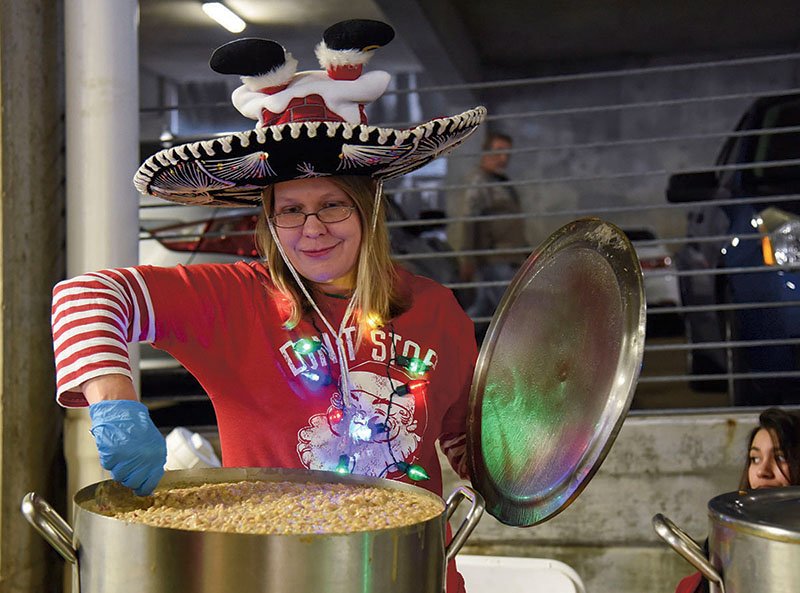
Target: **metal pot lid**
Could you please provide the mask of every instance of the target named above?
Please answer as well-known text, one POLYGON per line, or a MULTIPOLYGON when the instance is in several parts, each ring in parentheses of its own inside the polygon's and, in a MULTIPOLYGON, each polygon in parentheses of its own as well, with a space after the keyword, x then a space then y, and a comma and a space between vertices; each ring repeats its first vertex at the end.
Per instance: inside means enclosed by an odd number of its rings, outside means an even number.
POLYGON ((630 406, 642 361, 645 327, 645 304, 640 263, 628 238, 615 225, 596 219, 581 219, 563 226, 534 251, 511 281, 491 321, 478 358, 470 396, 467 444, 473 486, 485 497, 487 511, 503 523, 515 526, 531 526, 549 519, 567 507, 585 487, 606 456, 630 406))
POLYGON ((708 508, 710 517, 716 522, 725 524, 732 529, 765 538, 800 544, 800 486, 787 487, 763 489, 745 492, 733 492, 717 496, 709 501, 708 508))

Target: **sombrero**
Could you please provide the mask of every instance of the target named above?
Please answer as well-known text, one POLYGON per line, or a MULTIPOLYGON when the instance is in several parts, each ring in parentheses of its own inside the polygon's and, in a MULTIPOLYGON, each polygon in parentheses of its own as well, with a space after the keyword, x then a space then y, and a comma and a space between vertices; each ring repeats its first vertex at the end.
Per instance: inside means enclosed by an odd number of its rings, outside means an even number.
POLYGON ((396 129, 372 126, 367 123, 364 106, 382 95, 391 80, 389 74, 381 71, 362 72, 375 48, 385 45, 394 37, 394 30, 385 23, 369 20, 347 20, 328 27, 315 53, 324 70, 295 72, 297 61, 279 44, 270 40, 249 38, 233 41, 218 48, 211 57, 210 66, 219 73, 240 75, 243 85, 232 93, 233 104, 243 115, 257 120, 256 129, 172 147, 158 152, 144 162, 133 179, 139 192, 181 203, 214 206, 251 206, 259 202, 264 187, 281 181, 335 175, 364 175, 379 180, 387 180, 417 169, 462 143, 485 118, 486 109, 478 107, 453 116, 434 119, 410 129, 396 129))

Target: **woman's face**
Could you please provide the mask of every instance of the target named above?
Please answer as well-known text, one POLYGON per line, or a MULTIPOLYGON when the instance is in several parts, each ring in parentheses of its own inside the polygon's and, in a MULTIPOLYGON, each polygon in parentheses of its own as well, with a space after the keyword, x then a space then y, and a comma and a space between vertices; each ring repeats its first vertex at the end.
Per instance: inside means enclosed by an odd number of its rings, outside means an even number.
MULTIPOLYGON (((356 268, 361 243, 362 227, 358 211, 354 210, 348 219, 333 223, 323 223, 315 216, 308 216, 302 226, 291 228, 276 227, 277 234, 289 260, 300 275, 327 290, 335 292, 347 292, 355 286, 356 268)), ((294 180, 278 183, 274 186, 274 200, 273 215, 289 212, 317 213, 320 209, 332 206, 355 206, 354 202, 345 192, 330 181, 322 178, 294 180)))
POLYGON ((789 467, 783 451, 773 448, 773 437, 767 429, 761 428, 756 433, 751 444, 749 453, 750 461, 748 469, 748 477, 751 488, 755 489, 764 488, 782 487, 789 486, 789 467))

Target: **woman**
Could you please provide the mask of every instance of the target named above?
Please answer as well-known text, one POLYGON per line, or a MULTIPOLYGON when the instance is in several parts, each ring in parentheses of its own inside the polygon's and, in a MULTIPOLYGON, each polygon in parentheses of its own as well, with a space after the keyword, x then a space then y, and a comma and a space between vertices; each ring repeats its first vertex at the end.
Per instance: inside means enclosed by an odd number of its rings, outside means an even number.
MULTIPOLYGON (((747 454, 738 490, 743 491, 800 485, 800 414, 773 407, 762 412, 759 417, 759 424, 749 433, 747 454)), ((699 572, 682 579, 675 593, 703 593, 708 591, 708 583, 699 572)))
MULTIPOLYGON (((164 150, 144 163, 133 181, 141 191, 176 202, 214 205, 249 205, 261 201, 263 209, 256 240, 266 261, 167 268, 144 266, 91 273, 61 283, 54 288, 53 319, 59 402, 66 406, 88 406, 102 466, 117 480, 142 495, 152 492, 162 475, 167 448, 134 391, 126 342, 147 341, 175 356, 202 383, 216 410, 224 465, 321 469, 411 481, 442 495, 441 473, 435 446, 437 439, 457 473, 466 478, 465 437, 468 394, 477 353, 472 324, 449 290, 428 279, 414 276, 391 264, 381 193, 382 181, 417 168, 458 145, 483 120, 483 107, 406 130, 382 129, 367 125, 363 103, 380 95, 389 81, 384 72, 361 73, 370 51, 388 42, 393 34, 387 25, 373 21, 344 21, 328 29, 316 51, 325 71, 294 73, 296 62, 278 43, 250 38, 221 46, 211 58, 214 70, 241 75, 244 84, 232 94, 236 108, 259 121, 255 130, 164 150)), ((452 565, 448 569, 448 592, 464 588, 452 565)))
POLYGON ((750 432, 748 454, 740 481, 739 489, 744 491, 765 488, 783 487, 793 485, 800 485, 800 414, 773 407, 761 413, 758 426, 750 432))

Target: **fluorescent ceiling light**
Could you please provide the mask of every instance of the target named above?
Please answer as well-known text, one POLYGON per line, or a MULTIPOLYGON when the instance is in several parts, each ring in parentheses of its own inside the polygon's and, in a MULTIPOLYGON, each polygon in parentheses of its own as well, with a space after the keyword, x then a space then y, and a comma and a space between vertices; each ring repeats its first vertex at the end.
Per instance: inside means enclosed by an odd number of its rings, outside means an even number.
POLYGON ((211 18, 232 33, 240 33, 245 29, 246 25, 245 21, 220 2, 203 2, 202 7, 203 11, 211 18))

